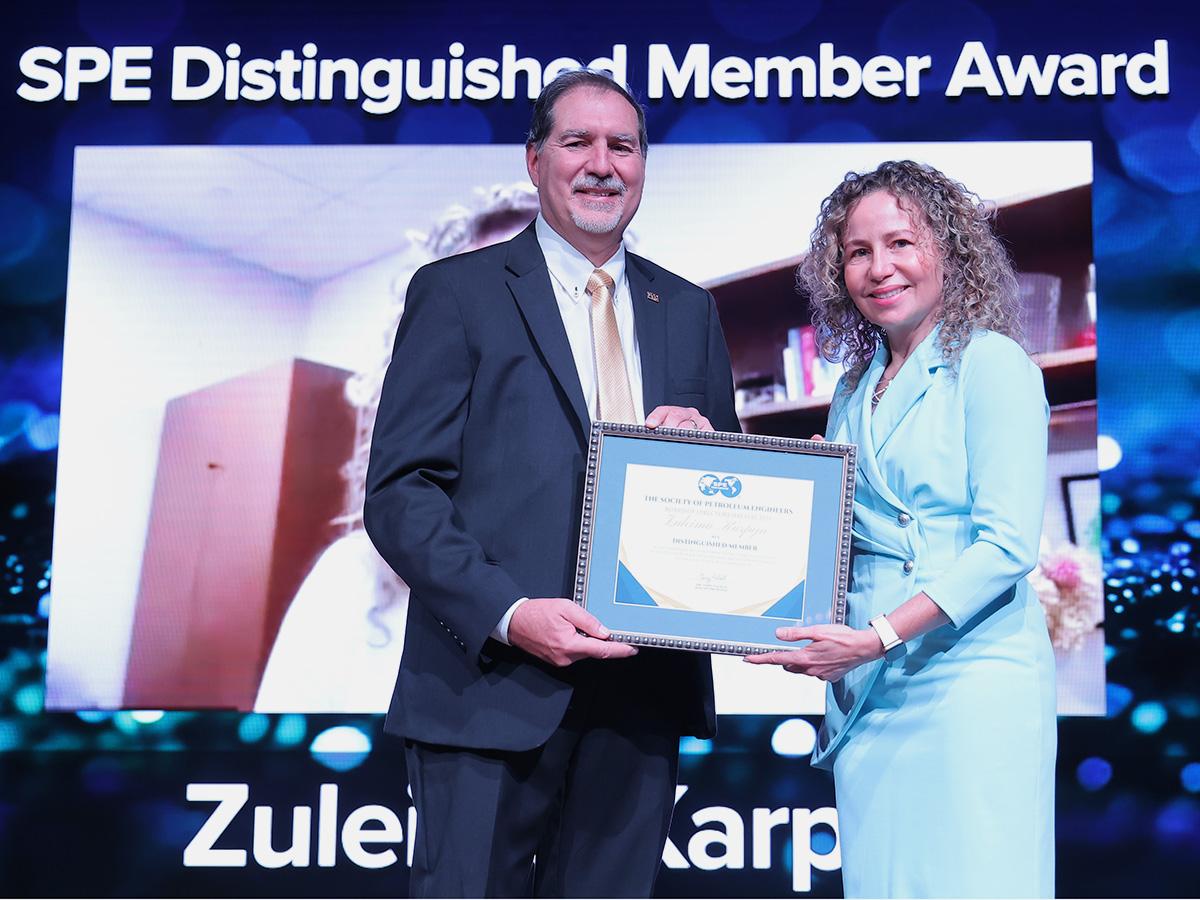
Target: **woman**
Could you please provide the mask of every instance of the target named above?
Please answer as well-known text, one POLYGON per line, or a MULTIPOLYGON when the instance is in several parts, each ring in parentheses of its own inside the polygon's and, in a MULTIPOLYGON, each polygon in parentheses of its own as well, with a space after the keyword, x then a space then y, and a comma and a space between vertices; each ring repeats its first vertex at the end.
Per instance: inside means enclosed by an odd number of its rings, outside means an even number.
POLYGON ((812 764, 834 770, 846 897, 1049 896, 1053 893, 1053 799, 1056 738, 1054 661, 1041 606, 1024 577, 1036 564, 1043 513, 1048 413, 1041 374, 1019 345, 1015 276, 977 198, 931 167, 905 161, 885 163, 869 175, 849 175, 824 203, 799 279, 809 293, 823 354, 847 366, 831 406, 827 436, 859 446, 848 625, 781 628, 781 639, 812 641, 800 649, 761 654, 749 661, 776 664, 829 681, 827 710, 812 764))

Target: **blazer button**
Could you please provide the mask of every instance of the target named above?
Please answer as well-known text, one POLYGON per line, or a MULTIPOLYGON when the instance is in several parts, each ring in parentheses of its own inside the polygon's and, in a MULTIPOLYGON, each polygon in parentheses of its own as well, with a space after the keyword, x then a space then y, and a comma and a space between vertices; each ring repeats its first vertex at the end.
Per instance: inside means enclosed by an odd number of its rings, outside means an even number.
POLYGON ((912 573, 915 567, 914 561, 910 560, 906 560, 903 565, 903 570, 906 575, 912 573))
POLYGON ((897 518, 898 524, 902 527, 908 526, 912 520, 912 516, 902 511, 897 518))

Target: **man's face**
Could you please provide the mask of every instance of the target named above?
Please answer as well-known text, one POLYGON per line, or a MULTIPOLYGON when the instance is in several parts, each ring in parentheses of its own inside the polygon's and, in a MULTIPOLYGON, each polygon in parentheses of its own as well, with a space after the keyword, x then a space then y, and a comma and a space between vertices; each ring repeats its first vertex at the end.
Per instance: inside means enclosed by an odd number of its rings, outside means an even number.
POLYGON ((645 163, 638 137, 637 111, 617 92, 585 86, 572 89, 558 99, 553 109, 553 128, 540 153, 527 148, 527 165, 531 180, 538 188, 542 214, 552 228, 580 251, 608 244, 615 246, 639 206, 644 178, 645 163))

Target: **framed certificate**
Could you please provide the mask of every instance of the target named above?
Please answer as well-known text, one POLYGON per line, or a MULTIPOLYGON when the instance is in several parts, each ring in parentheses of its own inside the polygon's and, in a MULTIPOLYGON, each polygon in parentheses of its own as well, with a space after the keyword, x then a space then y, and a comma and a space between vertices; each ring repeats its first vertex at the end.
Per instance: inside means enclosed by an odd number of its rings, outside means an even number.
POLYGON ((854 445, 776 437, 657 428, 600 422, 593 425, 585 486, 574 598, 613 632, 613 639, 637 645, 740 655, 796 645, 777 640, 774 629, 782 625, 843 623, 845 616, 856 458, 854 445))

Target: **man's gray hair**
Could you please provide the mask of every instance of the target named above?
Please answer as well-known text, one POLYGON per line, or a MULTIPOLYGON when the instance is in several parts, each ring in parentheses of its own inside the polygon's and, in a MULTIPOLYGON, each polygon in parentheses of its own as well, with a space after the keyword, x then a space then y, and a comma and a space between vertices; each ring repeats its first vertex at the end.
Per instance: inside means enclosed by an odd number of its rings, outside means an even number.
POLYGON ((627 101, 636 112, 638 121, 638 139, 642 156, 646 157, 648 150, 648 139, 644 109, 623 86, 616 81, 605 71, 586 68, 566 70, 544 86, 534 105, 532 119, 526 145, 533 147, 536 153, 540 153, 554 126, 554 108, 558 100, 567 93, 577 88, 585 87, 617 93, 627 101))

